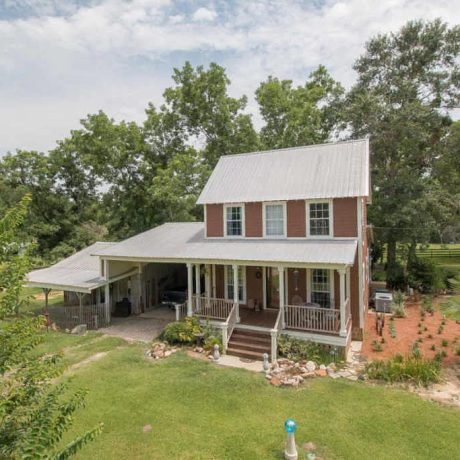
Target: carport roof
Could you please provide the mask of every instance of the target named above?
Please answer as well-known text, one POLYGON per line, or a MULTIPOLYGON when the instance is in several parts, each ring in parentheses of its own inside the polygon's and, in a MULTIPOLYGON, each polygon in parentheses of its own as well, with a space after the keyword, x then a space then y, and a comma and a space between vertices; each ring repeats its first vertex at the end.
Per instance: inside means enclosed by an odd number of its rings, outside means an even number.
POLYGON ((92 245, 80 251, 50 267, 31 271, 27 276, 27 284, 30 286, 53 289, 68 290, 87 293, 101 286, 105 285, 107 281, 100 276, 99 265, 99 258, 92 255, 94 252, 107 250, 117 244, 110 242, 97 242, 92 245))
POLYGON ((228 239, 204 238, 204 223, 167 223, 132 237, 119 243, 97 250, 93 250, 93 254, 109 259, 120 259, 157 262, 166 261, 189 262, 196 261, 208 262, 218 261, 270 263, 353 265, 358 241, 352 239, 309 240, 303 239, 228 239))

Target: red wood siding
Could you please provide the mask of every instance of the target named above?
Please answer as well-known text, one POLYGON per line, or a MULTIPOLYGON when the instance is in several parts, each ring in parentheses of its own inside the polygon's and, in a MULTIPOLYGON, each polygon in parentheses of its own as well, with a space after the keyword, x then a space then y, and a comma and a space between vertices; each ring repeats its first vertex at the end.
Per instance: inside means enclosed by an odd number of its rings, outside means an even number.
POLYGON ((305 213, 306 209, 305 200, 296 200, 292 201, 287 201, 287 237, 306 237, 306 217, 305 213))
POLYGON ((333 219, 334 237, 357 237, 357 198, 337 198, 333 200, 333 219))
POLYGON ((297 286, 297 291, 296 288, 295 276, 294 273, 295 269, 289 267, 287 271, 288 275, 288 304, 291 305, 293 304, 293 297, 297 295, 301 297, 303 302, 307 302, 306 287, 306 269, 298 269, 297 286))
POLYGON ((206 213, 207 237, 221 237, 224 235, 223 222, 223 204, 207 204, 206 207, 206 213))
POLYGON ((246 276, 247 298, 248 302, 251 299, 257 300, 260 308, 264 307, 263 306, 263 283, 262 268, 258 267, 248 266, 246 269, 246 276), (260 273, 260 278, 257 277, 257 273, 260 273))
POLYGON ((253 203, 245 203, 245 237, 263 237, 262 216, 262 202, 255 202, 253 203))
POLYGON ((219 298, 225 298, 224 274, 224 266, 222 265, 216 265, 215 271, 216 275, 216 297, 219 298))

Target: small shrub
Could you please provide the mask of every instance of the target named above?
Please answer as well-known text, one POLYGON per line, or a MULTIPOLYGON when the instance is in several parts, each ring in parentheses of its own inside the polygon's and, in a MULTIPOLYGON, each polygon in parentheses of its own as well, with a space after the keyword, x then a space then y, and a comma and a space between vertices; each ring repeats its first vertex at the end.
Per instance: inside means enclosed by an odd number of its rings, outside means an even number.
POLYGON ((299 339, 282 334, 279 338, 278 343, 279 356, 297 361, 304 360, 310 360, 319 363, 329 364, 339 358, 337 349, 331 349, 312 342, 299 339))
POLYGON ((198 319, 194 317, 188 317, 182 321, 169 323, 165 328, 163 332, 160 337, 161 340, 164 340, 171 344, 189 344, 193 343, 196 339, 195 334, 201 333, 202 329, 198 319))
POLYGON ((418 341, 417 341, 412 344, 411 349, 410 356, 413 357, 417 358, 421 358, 421 354, 418 341))
POLYGON ((369 378, 377 380, 381 380, 393 383, 396 382, 411 382, 420 385, 427 385, 434 382, 438 382, 440 378, 440 360, 429 360, 419 356, 412 356, 404 357, 400 355, 396 355, 392 358, 387 360, 377 360, 367 364, 366 369, 369 378))
POLYGON ((380 343, 376 340, 374 340, 371 345, 373 351, 376 352, 381 352, 383 349, 380 343))
POLYGON ((443 339, 441 343, 442 347, 447 347, 448 345, 448 340, 443 339))
POLYGON ((429 330, 428 329, 425 325, 424 330, 425 332, 429 330))
POLYGON ((440 326, 437 331, 438 334, 442 334, 443 330, 443 328, 444 327, 440 326))
POLYGON ((431 346, 431 350, 435 351, 436 350, 436 346, 434 344, 431 346))
POLYGON ((417 326, 419 327, 417 328, 421 328, 422 326, 421 322, 419 322, 417 326))
POLYGON ((396 330, 393 318, 391 316, 391 319, 388 326, 390 335, 393 339, 396 338, 396 330))
POLYGON ((391 306, 392 312, 394 317, 404 317, 406 316, 405 312, 404 303, 404 295, 401 291, 397 290, 393 295, 393 302, 391 306))
POLYGON ((417 333, 420 335, 421 335, 423 331, 420 329, 419 329, 417 333))
POLYGON ((441 322, 442 327, 443 326, 446 325, 446 321, 443 319, 441 322))
POLYGON ((460 356, 460 347, 457 347, 456 350, 456 355, 459 356, 460 356))
POLYGON ((444 350, 441 351, 441 355, 443 358, 447 357, 447 352, 444 350))
POLYGON ((432 334, 428 334, 427 338, 429 339, 433 339, 433 335, 432 334))
POLYGON ((382 337, 380 342, 381 344, 385 344, 385 339, 386 338, 382 337))

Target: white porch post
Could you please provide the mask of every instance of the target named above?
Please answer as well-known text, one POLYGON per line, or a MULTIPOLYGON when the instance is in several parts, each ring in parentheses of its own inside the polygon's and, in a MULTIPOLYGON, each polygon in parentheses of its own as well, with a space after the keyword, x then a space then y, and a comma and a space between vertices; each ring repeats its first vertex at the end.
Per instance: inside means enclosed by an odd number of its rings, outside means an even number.
POLYGON ((187 316, 190 316, 189 317, 193 315, 193 282, 193 266, 191 263, 187 263, 187 295, 188 293, 187 302, 187 316))
POLYGON ((205 290, 208 301, 211 296, 211 266, 208 264, 206 264, 205 267, 205 290))
POLYGON ((214 264, 212 264, 212 297, 215 298, 216 298, 216 265, 214 264))
POLYGON ((238 296, 239 290, 238 268, 238 265, 234 264, 233 266, 232 264, 233 274, 233 290, 234 298, 233 300, 236 305, 236 320, 239 324, 240 320, 239 305, 239 294, 238 296))
POLYGON ((106 324, 108 325, 110 324, 111 316, 111 307, 110 294, 109 271, 109 263, 108 259, 103 261, 104 265, 104 275, 106 282, 104 289, 105 311, 105 316, 106 324))
POLYGON ((196 304, 196 310, 198 311, 200 306, 201 286, 200 269, 201 265, 196 263, 195 268, 195 284, 196 304))
POLYGON ((346 323, 347 320, 346 315, 346 311, 345 304, 346 300, 345 295, 345 279, 346 269, 340 269, 338 270, 340 281, 340 336, 347 336, 346 323))
POLYGON ((279 281, 279 308, 281 312, 281 326, 284 330, 285 326, 284 310, 285 298, 285 284, 284 271, 284 267, 280 266, 278 267, 279 281))

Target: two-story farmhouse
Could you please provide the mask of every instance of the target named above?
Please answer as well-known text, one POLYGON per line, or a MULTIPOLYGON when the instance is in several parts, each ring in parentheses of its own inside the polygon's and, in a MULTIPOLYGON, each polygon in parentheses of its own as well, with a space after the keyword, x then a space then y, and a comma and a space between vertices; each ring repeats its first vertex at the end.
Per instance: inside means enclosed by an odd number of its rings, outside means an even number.
MULTIPOLYGON (((221 157, 198 200, 204 208, 204 223, 167 223, 118 243, 95 246, 85 258, 98 261, 98 273, 92 272, 94 290, 87 286, 85 292, 99 291, 98 300, 103 300, 107 321, 116 301, 129 296, 135 314, 157 305, 165 290, 186 292, 186 303, 177 306, 177 317, 196 315, 207 318, 222 330, 225 352, 249 358, 260 358, 265 351, 275 357, 277 338, 281 332, 324 344, 346 348, 352 337, 359 339, 362 335, 368 299, 368 253, 366 223, 366 206, 370 199, 369 162, 369 140, 351 141, 226 156, 221 157)), ((46 288, 59 287, 68 291, 78 291, 69 279, 64 283, 60 282, 54 267, 29 273, 29 284, 46 288)))

